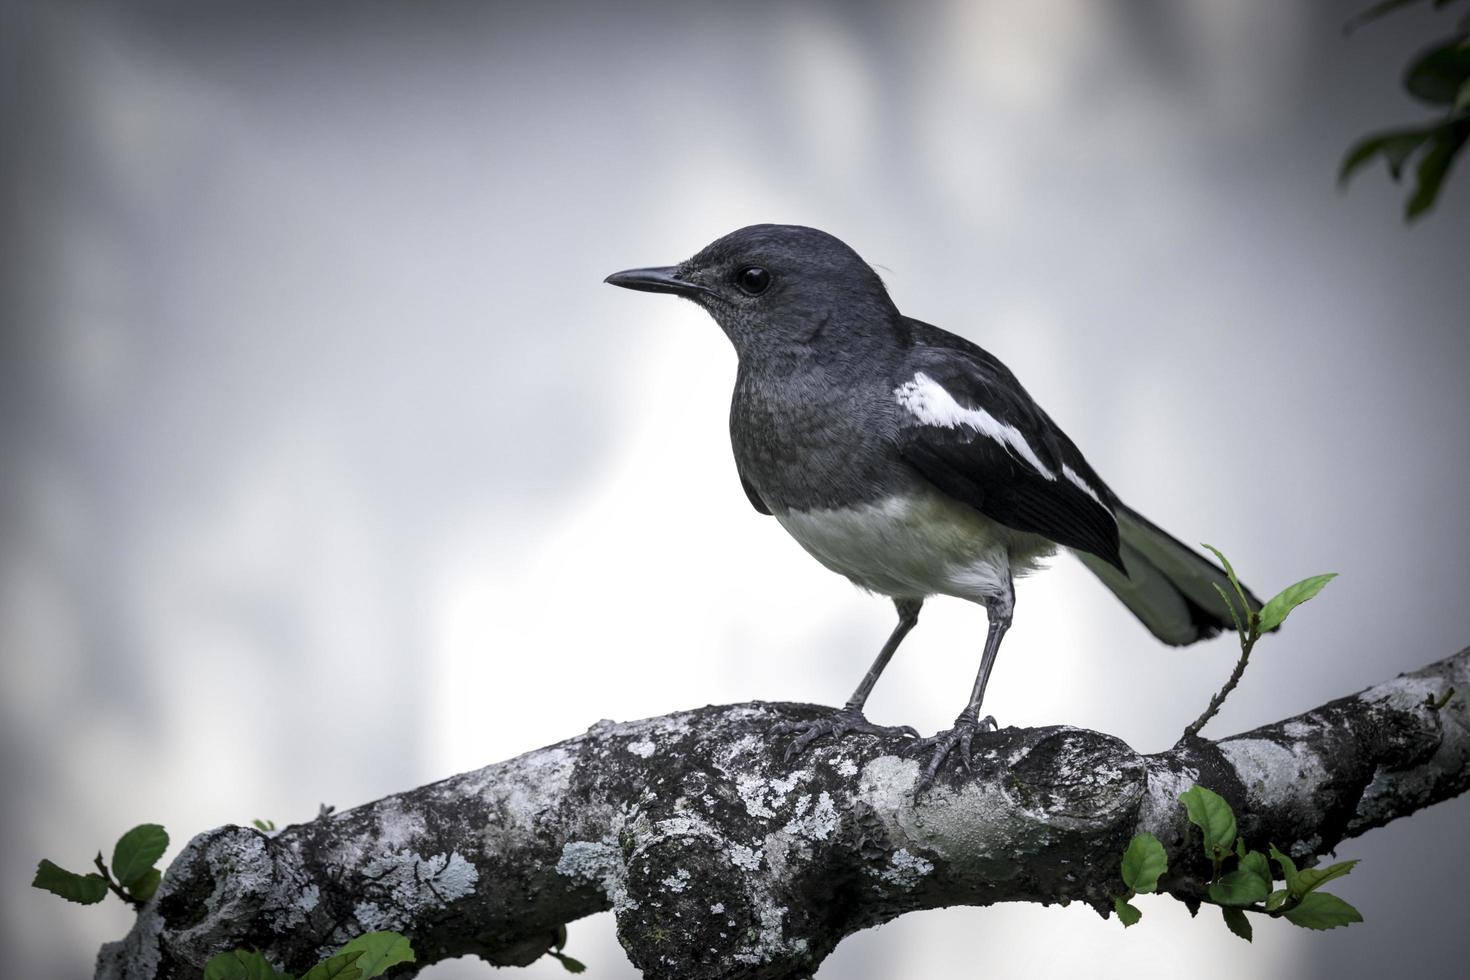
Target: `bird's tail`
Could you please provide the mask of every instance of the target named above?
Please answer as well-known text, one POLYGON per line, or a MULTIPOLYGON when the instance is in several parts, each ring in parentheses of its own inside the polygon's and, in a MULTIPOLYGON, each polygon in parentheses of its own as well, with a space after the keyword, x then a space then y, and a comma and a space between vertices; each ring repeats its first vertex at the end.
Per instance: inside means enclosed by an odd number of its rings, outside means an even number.
MULTIPOLYGON (((1120 539, 1120 553, 1129 574, 1125 577, 1118 569, 1094 556, 1078 551, 1078 557, 1093 571, 1157 638, 1170 645, 1186 645, 1233 627, 1231 616, 1215 587, 1222 588, 1240 614, 1239 602, 1224 570, 1131 509, 1119 504, 1116 509, 1120 539)), ((1262 605, 1254 594, 1245 590, 1253 611, 1262 605)))

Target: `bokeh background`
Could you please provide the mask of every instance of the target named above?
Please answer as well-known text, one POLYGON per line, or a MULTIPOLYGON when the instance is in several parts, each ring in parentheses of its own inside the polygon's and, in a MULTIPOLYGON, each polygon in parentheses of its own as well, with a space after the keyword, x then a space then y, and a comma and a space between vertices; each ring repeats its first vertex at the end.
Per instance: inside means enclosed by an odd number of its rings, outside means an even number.
MULTIPOLYGON (((977 340, 1007 361, 1125 499, 1187 540, 1218 543, 1262 592, 1326 569, 1342 577, 1267 644, 1211 730, 1219 735, 1276 719, 1454 652, 1470 640, 1470 398, 1466 397, 1470 175, 1452 175, 1438 210, 1412 230, 1400 221, 1404 194, 1376 167, 1342 194, 1333 182, 1344 148, 1364 132, 1429 116, 1398 89, 1401 66, 1449 23, 1425 10, 1342 36, 1353 3, 1048 1, 1035 3, 73 4, 3 5, 3 356, 0 360, 0 577, 3 973, 35 980, 88 977, 96 946, 129 926, 120 903, 77 909, 27 887, 39 856, 77 867, 135 822, 164 822, 175 842, 223 822, 298 821, 560 740, 596 722, 754 698, 841 702, 891 626, 891 608, 823 570, 744 500, 728 450, 725 421, 735 357, 713 324, 692 305, 602 286, 611 270, 679 261, 721 233, 762 220, 830 229, 882 269, 901 309, 977 340)), ((845 941, 820 978, 1457 975, 1470 957, 1463 898, 1470 799, 1460 799, 1345 845, 1363 863, 1340 888, 1367 921, 1329 934, 1261 927, 1251 948, 1168 899, 1143 900, 1144 923, 1128 932, 1082 908, 998 907, 917 914, 845 941)), ((1166 748, 1231 669, 1230 638, 1182 651, 1160 647, 1077 563, 1066 557, 1019 589, 1018 612, 986 704, 1007 724, 1070 723, 1114 732, 1145 751, 1166 748)), ((985 628, 982 609, 935 600, 870 702, 876 720, 939 729, 965 700, 985 628)), ((606 915, 572 924, 570 949, 599 979, 632 977, 606 915)), ((491 968, 465 960, 425 971, 434 980, 484 977, 491 968)), ((549 960, 524 975, 561 976, 549 960)))

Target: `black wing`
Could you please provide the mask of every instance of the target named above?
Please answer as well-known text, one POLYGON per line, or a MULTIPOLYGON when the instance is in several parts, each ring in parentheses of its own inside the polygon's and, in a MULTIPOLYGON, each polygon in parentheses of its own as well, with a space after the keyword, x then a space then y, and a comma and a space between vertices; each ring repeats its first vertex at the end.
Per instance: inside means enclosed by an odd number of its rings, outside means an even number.
POLYGON ((764 515, 771 516, 772 512, 765 504, 751 483, 742 475, 740 477, 741 484, 751 504, 757 512, 764 515))
POLYGON ((938 488, 1008 527, 1038 534, 1067 547, 1091 553, 1123 570, 1114 497, 1073 444, 996 358, 963 340, 913 320, 920 331, 894 395, 900 401, 899 447, 902 457, 938 488))

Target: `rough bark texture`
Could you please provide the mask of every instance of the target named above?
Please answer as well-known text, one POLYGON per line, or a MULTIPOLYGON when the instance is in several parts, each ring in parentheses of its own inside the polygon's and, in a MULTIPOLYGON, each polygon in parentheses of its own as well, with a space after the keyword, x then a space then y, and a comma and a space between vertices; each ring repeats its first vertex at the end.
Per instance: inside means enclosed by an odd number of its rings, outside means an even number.
POLYGON ((1206 868, 1177 795, 1196 781, 1226 796, 1253 846, 1273 842, 1304 864, 1349 838, 1470 788, 1470 649, 1441 662, 1279 723, 1215 742, 1195 737, 1157 755, 1141 755, 1110 735, 1066 727, 1007 729, 977 739, 973 774, 955 767, 918 801, 912 796, 919 763, 895 755, 903 742, 863 736, 821 745, 787 764, 764 734, 778 720, 819 718, 832 708, 758 703, 701 709, 633 723, 600 722, 581 736, 495 765, 271 834, 234 826, 201 834, 187 845, 125 939, 102 947, 95 976, 109 980, 194 979, 209 956, 235 947, 259 948, 279 967, 301 973, 325 953, 364 930, 395 929, 410 935, 422 965, 470 953, 497 965, 525 965, 544 953, 562 923, 612 907, 623 946, 644 975, 658 979, 807 977, 844 936, 920 908, 1005 901, 1088 902, 1105 914, 1121 887, 1117 860, 1132 834, 1149 830, 1165 844, 1171 867, 1160 888, 1189 901, 1203 893, 1206 868))

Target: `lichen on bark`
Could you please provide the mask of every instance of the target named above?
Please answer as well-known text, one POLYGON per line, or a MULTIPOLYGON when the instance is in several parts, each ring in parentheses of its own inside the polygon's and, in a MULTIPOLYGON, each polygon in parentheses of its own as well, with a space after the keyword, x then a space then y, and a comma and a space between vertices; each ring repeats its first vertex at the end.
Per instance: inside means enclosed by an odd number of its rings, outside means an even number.
POLYGON ((1213 788, 1230 802, 1249 841, 1274 841, 1304 865, 1349 838, 1470 787, 1470 651, 1284 721, 1215 742, 1190 736, 1167 752, 1144 756, 1110 735, 1063 726, 999 730, 976 740, 971 772, 956 766, 916 799, 918 764, 899 755, 903 740, 864 736, 820 745, 788 763, 765 733, 778 721, 816 719, 833 709, 807 705, 756 703, 706 708, 630 723, 599 722, 582 735, 507 761, 274 833, 229 826, 196 836, 174 862, 128 936, 99 952, 98 980, 193 980, 208 957, 233 947, 259 948, 276 966, 298 972, 358 933, 388 927, 410 935, 422 966, 469 953, 496 965, 524 965, 544 954, 565 922, 612 908, 620 940, 644 976, 685 980, 807 977, 844 936, 911 911, 955 904, 1087 902, 1105 916, 1122 888, 1117 859, 1132 834, 1148 830, 1164 844, 1171 868, 1159 887, 1191 903, 1203 895, 1209 871, 1177 799, 1194 782, 1213 788))

